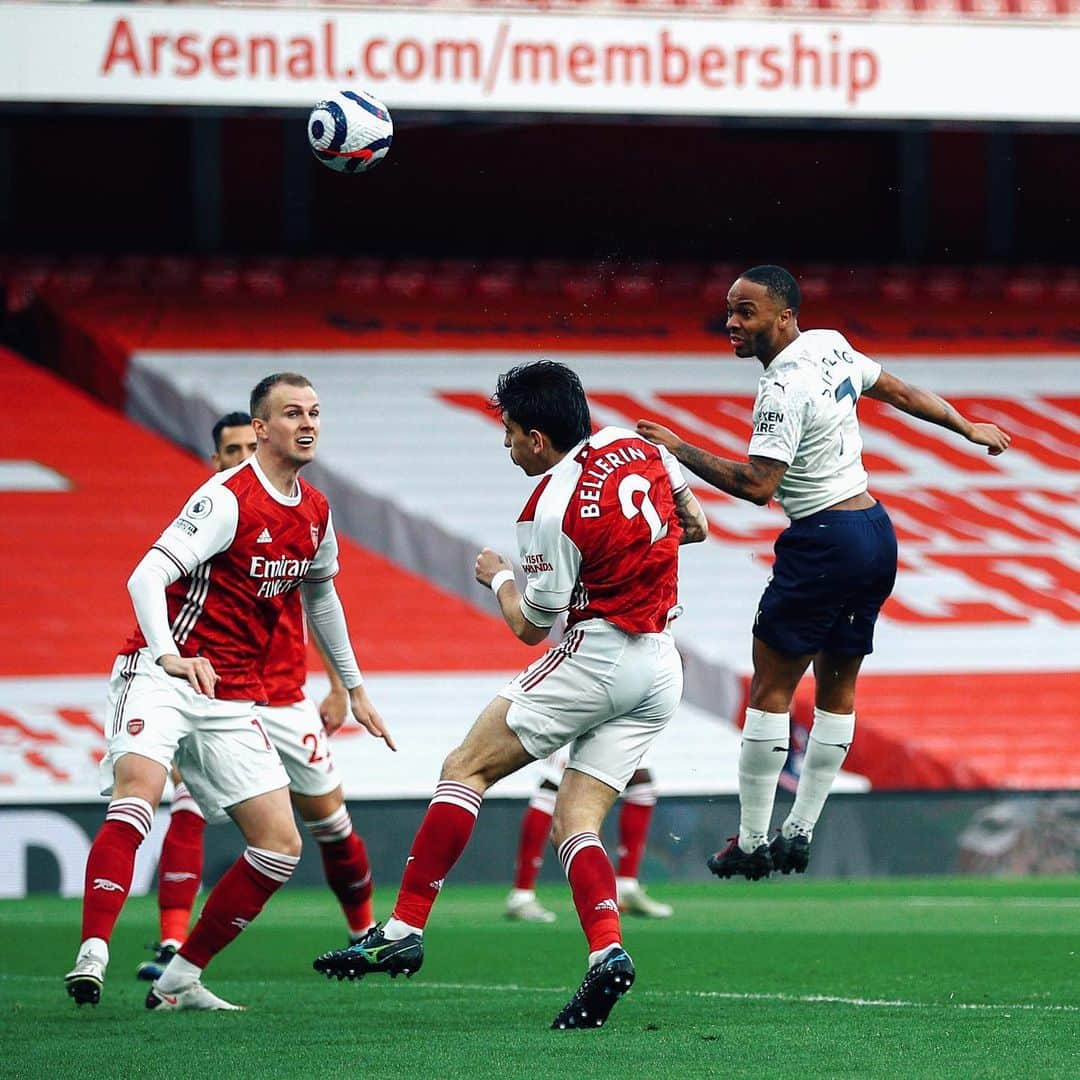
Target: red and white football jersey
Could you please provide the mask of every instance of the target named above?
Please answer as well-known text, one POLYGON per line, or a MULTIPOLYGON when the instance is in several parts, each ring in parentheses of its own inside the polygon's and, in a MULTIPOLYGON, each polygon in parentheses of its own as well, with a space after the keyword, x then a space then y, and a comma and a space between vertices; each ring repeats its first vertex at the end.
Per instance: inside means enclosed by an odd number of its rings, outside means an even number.
POLYGON ((568 627, 589 618, 601 618, 630 633, 654 633, 665 629, 670 611, 676 606, 678 545, 683 531, 675 509, 674 494, 687 486, 679 465, 668 452, 628 430, 610 427, 601 429, 545 473, 516 523, 522 569, 528 579, 521 606, 530 623, 548 627, 566 610, 568 627))
MULTIPOLYGON (((178 517, 153 546, 175 564, 183 576, 166 589, 170 629, 182 657, 205 656, 220 677, 215 693, 219 699, 267 701, 261 673, 269 641, 288 597, 304 581, 326 580, 338 573, 337 545, 327 501, 321 493, 298 479, 296 495, 286 497, 272 487, 253 456, 235 468, 215 475, 196 491, 178 517)), ((138 627, 121 651, 129 655, 147 644, 138 627)))
POLYGON ((286 594, 279 620, 271 636, 262 669, 262 675, 267 705, 274 707, 288 706, 302 700, 307 673, 307 630, 299 590, 294 590, 286 594))

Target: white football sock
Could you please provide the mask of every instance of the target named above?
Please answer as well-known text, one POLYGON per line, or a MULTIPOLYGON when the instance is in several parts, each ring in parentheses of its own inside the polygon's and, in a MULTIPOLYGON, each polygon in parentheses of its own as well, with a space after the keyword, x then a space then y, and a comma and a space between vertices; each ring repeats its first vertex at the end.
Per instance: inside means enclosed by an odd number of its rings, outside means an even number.
POLYGON ((162 975, 155 984, 156 988, 165 993, 175 993, 186 988, 199 979, 203 969, 189 962, 178 954, 169 962, 162 975))
POLYGON ((796 835, 803 835, 810 839, 827 797, 846 757, 854 734, 855 714, 834 714, 815 708, 813 725, 811 729, 793 806, 782 828, 783 837, 789 839, 796 835))
POLYGON ((89 955, 107 966, 109 961, 109 946, 105 940, 98 937, 91 937, 82 942, 77 954, 77 962, 89 955))
POLYGON ((386 940, 391 941, 401 940, 411 934, 423 935, 423 929, 412 926, 395 917, 391 916, 382 928, 382 933, 386 940))
POLYGON ((591 968, 605 959, 614 951, 623 949, 622 943, 616 943, 594 952, 590 952, 588 959, 588 967, 591 968))
POLYGON ((787 757, 790 734, 790 717, 788 713, 771 713, 747 707, 739 758, 739 788, 740 804, 739 847, 748 854, 767 842, 778 780, 787 757))

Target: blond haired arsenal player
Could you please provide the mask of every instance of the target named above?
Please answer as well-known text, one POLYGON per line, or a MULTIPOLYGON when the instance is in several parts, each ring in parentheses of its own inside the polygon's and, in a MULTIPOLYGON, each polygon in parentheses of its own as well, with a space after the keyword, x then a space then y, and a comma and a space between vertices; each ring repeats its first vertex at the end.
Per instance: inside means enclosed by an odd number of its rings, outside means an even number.
MULTIPOLYGON (((288 772, 291 800, 318 845, 326 879, 342 907, 351 940, 358 940, 372 924, 372 874, 365 844, 353 827, 327 739, 343 724, 348 713, 348 693, 332 664, 324 659, 331 690, 318 706, 305 695, 307 635, 299 592, 288 593, 261 670, 267 702, 258 713, 288 772)), ((158 869, 159 943, 151 947, 156 957, 139 965, 136 974, 142 980, 155 981, 186 938, 202 872, 205 819, 174 767, 174 796, 158 869)), ((234 467, 253 454, 258 444, 249 413, 233 412, 218 418, 211 431, 214 451, 211 460, 219 473, 234 467)))
POLYGON ((200 978, 209 961, 255 919, 271 895, 292 875, 301 849, 288 794, 288 776, 255 708, 266 699, 261 662, 288 595, 299 588, 311 627, 348 690, 351 712, 368 731, 395 747, 379 714, 365 692, 333 581, 337 568, 337 544, 326 498, 299 478, 299 471, 314 458, 320 427, 319 399, 308 378, 291 372, 267 376, 252 390, 250 410, 259 447, 251 458, 204 483, 137 566, 127 584, 139 626, 117 658, 110 682, 106 721, 106 755, 102 762, 103 793, 112 798, 87 860, 81 944, 74 969, 65 978, 68 994, 79 1004, 99 1001, 108 957, 108 942, 131 884, 135 851, 149 830, 171 763, 175 761, 200 809, 209 819, 232 817, 248 847, 211 892, 192 933, 147 994, 146 1006, 157 1011, 237 1008, 205 989, 200 978))

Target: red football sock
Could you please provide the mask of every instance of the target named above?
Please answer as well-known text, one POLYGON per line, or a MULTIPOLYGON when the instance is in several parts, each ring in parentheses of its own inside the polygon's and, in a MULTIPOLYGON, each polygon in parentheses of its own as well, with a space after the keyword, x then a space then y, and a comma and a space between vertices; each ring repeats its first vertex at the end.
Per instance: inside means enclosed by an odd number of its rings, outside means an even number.
POLYGON ((543 863, 543 855, 550 833, 554 807, 555 792, 546 790, 535 793, 522 819, 513 887, 520 890, 533 890, 543 863))
POLYGON ((108 942, 131 885, 137 848, 149 832, 153 822, 153 809, 147 801, 137 797, 114 799, 108 807, 106 818, 91 847, 86 864, 83 906, 82 941, 96 936, 108 942))
POLYGON ((318 844, 328 884, 340 902, 350 930, 356 932, 366 929, 373 923, 372 880, 368 855, 364 842, 353 830, 344 840, 318 844))
POLYGON ((467 845, 477 818, 482 796, 463 784, 450 781, 440 781, 412 845, 393 913, 394 917, 411 926, 421 929, 425 926, 432 907, 446 877, 467 845))
POLYGON ((191 810, 177 808, 178 798, 174 803, 170 824, 163 845, 158 870, 158 889, 160 940, 182 942, 186 939, 192 911, 201 879, 205 820, 200 814, 191 810))
POLYGON ((350 931, 357 932, 367 929, 373 922, 372 885, 370 864, 365 844, 355 832, 346 806, 342 804, 337 810, 326 818, 304 822, 318 844, 327 882, 341 904, 350 931))
POLYGON ((646 844, 647 836, 656 801, 652 783, 631 786, 624 791, 619 818, 619 836, 617 877, 637 879, 646 844))
POLYGON ((227 945, 258 915, 271 895, 291 877, 300 858, 249 846, 211 891, 202 912, 189 937, 178 954, 198 968, 205 968, 211 959, 227 945))
POLYGON ((592 832, 582 832, 569 837, 559 848, 559 856, 571 888, 576 909, 587 939, 590 953, 599 951, 610 945, 621 943, 621 928, 617 902, 614 870, 597 834, 592 832))

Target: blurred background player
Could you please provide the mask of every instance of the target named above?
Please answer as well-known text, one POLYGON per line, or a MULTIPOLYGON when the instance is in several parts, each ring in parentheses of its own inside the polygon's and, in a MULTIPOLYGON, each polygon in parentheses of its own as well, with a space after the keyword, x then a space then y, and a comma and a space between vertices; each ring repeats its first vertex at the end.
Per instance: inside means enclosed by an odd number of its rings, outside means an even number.
POLYGON ((109 955, 108 943, 131 885, 136 850, 149 831, 168 771, 175 760, 204 815, 233 817, 248 846, 212 890, 193 931, 147 994, 146 1007, 158 1011, 237 1009, 202 986, 202 971, 254 918, 295 869, 301 848, 287 791, 289 778, 253 704, 266 698, 260 672, 270 637, 288 593, 300 588, 310 624, 349 690, 351 711, 361 724, 393 748, 393 743, 364 688, 333 581, 337 568, 337 543, 326 498, 299 480, 300 469, 314 458, 320 427, 320 403, 309 379, 286 372, 264 378, 251 393, 251 411, 259 449, 243 463, 204 482, 138 565, 127 583, 139 627, 116 659, 109 689, 102 785, 111 802, 86 860, 82 937, 74 969, 65 976, 66 991, 79 1005, 99 1002, 109 955))
MULTIPOLYGON (((348 692, 331 664, 323 657, 331 689, 318 708, 304 693, 307 635, 299 593, 295 590, 287 596, 261 671, 268 704, 258 709, 260 717, 289 774, 290 792, 294 806, 318 843, 327 880, 343 908, 351 940, 357 940, 372 924, 372 879, 366 847, 353 828, 335 772, 326 738, 343 724, 348 712, 348 692)), ((205 819, 174 766, 172 773, 175 791, 158 869, 160 942, 152 947, 156 959, 139 964, 136 977, 151 982, 157 979, 186 938, 202 872, 205 819)), ((233 412, 221 417, 212 428, 214 450, 210 459, 219 473, 235 467, 256 452, 257 441, 249 413, 233 412)))
POLYGON ((569 744, 569 762, 556 798, 552 834, 589 945, 587 972, 577 992, 551 1023, 554 1029, 600 1026, 635 979, 633 964, 623 947, 613 868, 598 836, 601 823, 648 748, 673 715, 682 694, 682 666, 667 623, 677 607, 678 545, 705 539, 708 526, 673 457, 629 431, 608 426, 591 435, 590 409, 578 376, 563 364, 544 361, 520 366, 501 376, 492 403, 502 415, 511 462, 539 481, 518 520, 518 543, 528 585, 521 595, 508 560, 487 548, 477 558, 476 579, 494 591, 507 625, 521 641, 538 645, 564 611, 568 627, 560 642, 508 684, 483 711, 461 745, 446 758, 437 789, 413 843, 392 917, 353 947, 316 958, 315 970, 350 979, 373 972, 414 974, 423 964, 423 931, 440 888, 470 839, 485 791, 499 779, 569 744))
POLYGON ((740 819, 738 835, 707 863, 716 876, 758 879, 776 870, 802 872, 807 868, 813 830, 854 736, 856 679, 864 657, 872 651, 876 617, 894 585, 897 563, 896 536, 885 508, 869 494, 857 414, 857 401, 864 393, 917 418, 945 427, 996 455, 1007 449, 1011 438, 991 423, 971 423, 940 396, 903 382, 854 349, 837 330, 799 330, 800 289, 793 276, 780 266, 764 265, 745 271, 728 290, 726 324, 736 357, 756 357, 764 367, 755 404, 747 462, 726 461, 685 442, 668 429, 648 420, 639 422, 637 431, 668 449, 684 466, 721 491, 763 506, 775 495, 792 522, 776 541, 773 573, 759 604, 753 627, 753 672, 741 743, 739 767, 740 819), (814 663, 816 706, 792 809, 771 846, 768 836, 777 784, 789 751, 791 700, 809 664, 814 663))
MULTIPOLYGON (((567 761, 566 751, 560 751, 544 761, 541 767, 543 778, 531 798, 521 823, 513 886, 506 902, 505 915, 512 920, 541 923, 556 922, 556 914, 545 908, 536 897, 535 885, 543 863, 544 850, 549 838, 557 793, 567 761)), ((657 799, 653 775, 646 766, 636 770, 620 797, 616 877, 616 891, 620 912, 655 918, 668 918, 674 913, 672 907, 649 897, 637 878, 646 845, 648 832, 657 799)))

